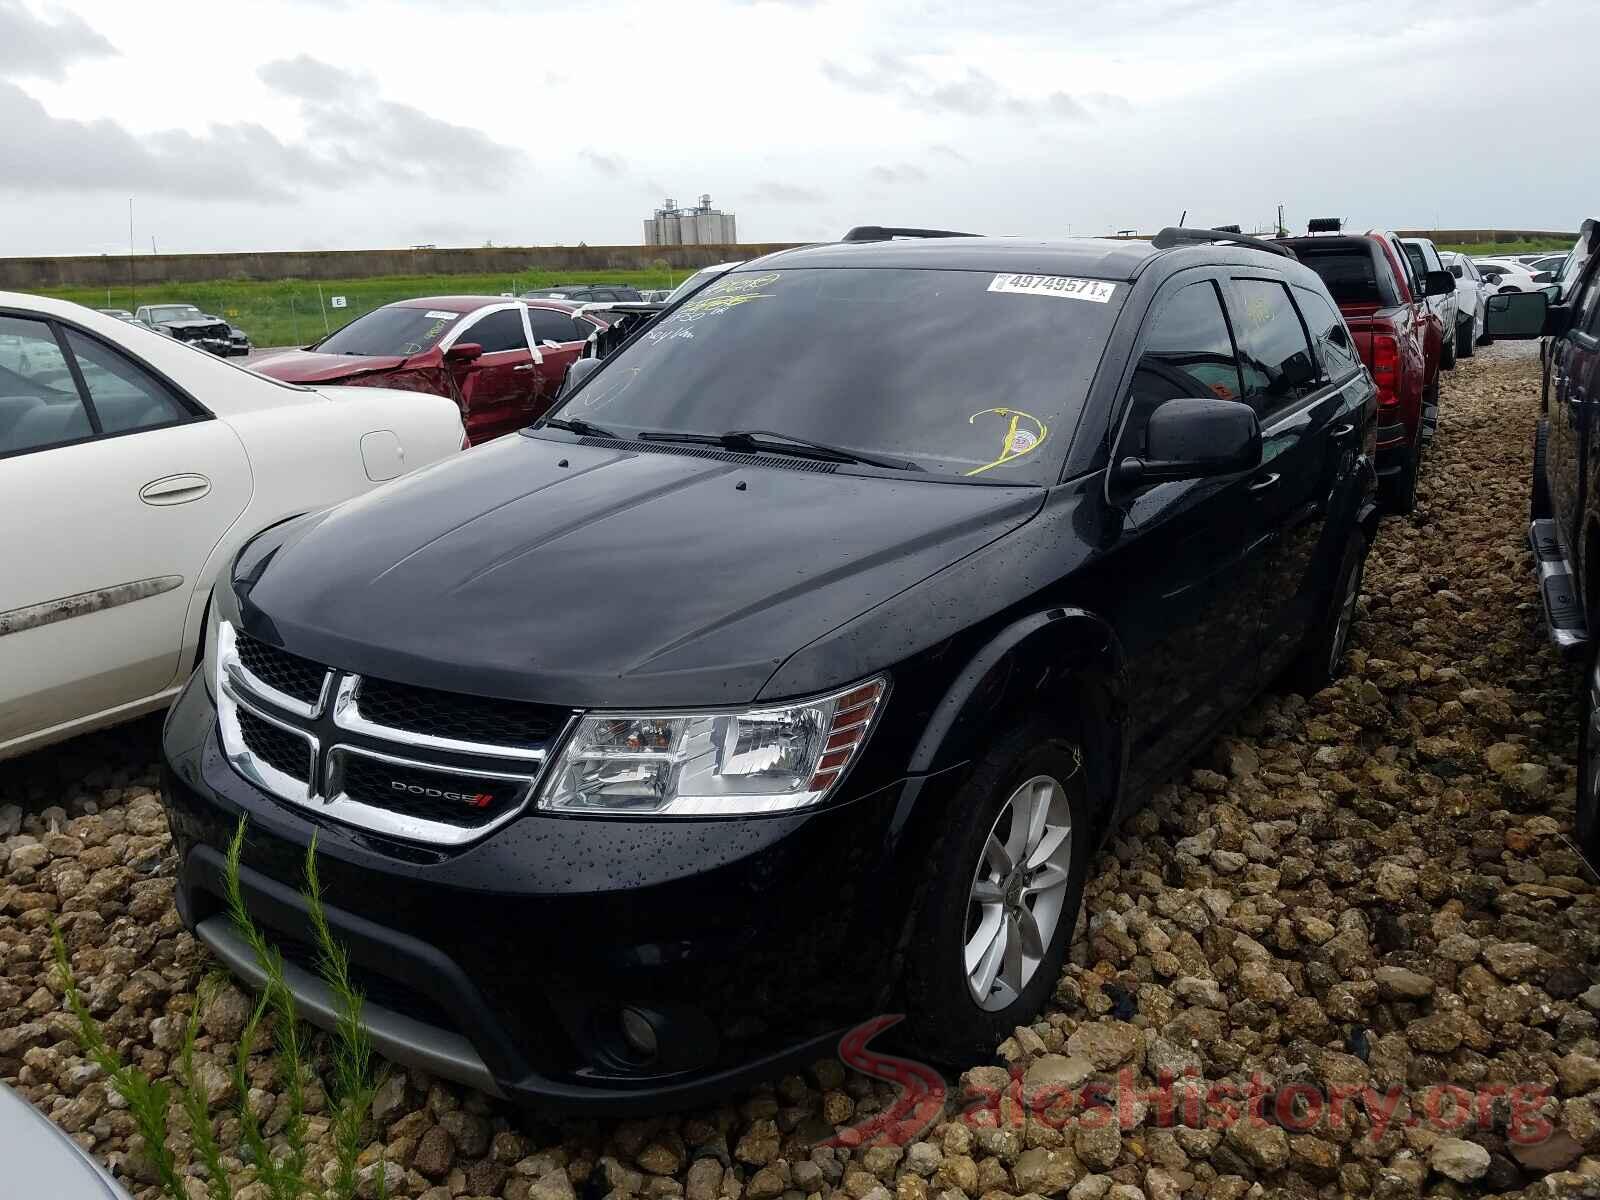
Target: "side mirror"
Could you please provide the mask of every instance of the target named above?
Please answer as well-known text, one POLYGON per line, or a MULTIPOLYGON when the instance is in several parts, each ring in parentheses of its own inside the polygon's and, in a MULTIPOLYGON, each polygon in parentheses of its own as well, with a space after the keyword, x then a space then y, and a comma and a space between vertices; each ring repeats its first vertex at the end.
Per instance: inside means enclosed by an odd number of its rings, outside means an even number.
POLYGON ((1529 340, 1545 336, 1559 336, 1566 332, 1571 322, 1571 309, 1567 306, 1552 303, 1551 288, 1526 292, 1507 292, 1489 296, 1486 301, 1485 331, 1489 336, 1514 340, 1529 340))
POLYGON ((1251 405, 1227 399, 1178 398, 1165 401, 1151 413, 1146 428, 1146 458, 1124 458, 1114 466, 1113 482, 1125 487, 1135 487, 1150 483, 1194 479, 1231 474, 1253 468, 1261 463, 1262 441, 1257 415, 1251 405))
POLYGON ((1437 296, 1453 294, 1455 288, 1454 278, 1449 271, 1441 270, 1431 270, 1425 273, 1424 289, 1426 296, 1437 296))
POLYGON ((482 345, 477 343, 456 343, 447 350, 444 356, 446 362, 453 365, 464 366, 475 363, 484 353, 482 345))
POLYGON ((1449 268, 1449 270, 1452 276, 1457 279, 1463 278, 1464 273, 1463 268, 1459 265, 1454 265, 1449 268))
POLYGON ((1551 272, 1547 270, 1536 273, 1533 277, 1534 281, 1542 284, 1551 282, 1553 277, 1551 272))
POLYGON ((572 363, 567 372, 558 396, 565 397, 579 386, 602 365, 603 360, 598 358, 580 358, 572 363))

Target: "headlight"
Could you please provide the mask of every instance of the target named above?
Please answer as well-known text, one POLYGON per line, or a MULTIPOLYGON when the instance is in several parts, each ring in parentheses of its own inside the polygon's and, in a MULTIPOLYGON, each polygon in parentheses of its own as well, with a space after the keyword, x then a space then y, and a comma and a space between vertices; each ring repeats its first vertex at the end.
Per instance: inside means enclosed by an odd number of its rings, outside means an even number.
POLYGON ((718 712, 604 713, 583 717, 547 776, 538 805, 546 811, 598 814, 680 816, 760 814, 794 810, 820 803, 841 780, 867 738, 888 684, 878 677, 829 696, 782 706, 718 712))

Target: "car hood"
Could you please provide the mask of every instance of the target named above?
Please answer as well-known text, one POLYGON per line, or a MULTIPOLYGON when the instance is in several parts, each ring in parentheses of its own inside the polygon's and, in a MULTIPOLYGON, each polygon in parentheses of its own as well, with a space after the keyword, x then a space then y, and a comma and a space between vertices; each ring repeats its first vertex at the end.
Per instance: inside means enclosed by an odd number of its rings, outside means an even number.
MULTIPOLYGON (((1045 490, 838 473, 811 461, 754 462, 742 455, 633 452, 515 435, 456 456, 322 514, 285 526, 242 555, 234 570, 246 630, 298 654, 348 670, 446 690, 575 706, 714 705, 751 702, 785 659, 809 643, 1027 522, 1041 507, 1045 490)), ((860 662, 843 669, 859 678, 889 664, 860 662)))
POLYGON ((158 321, 157 325, 162 328, 172 329, 209 328, 225 323, 219 318, 210 316, 203 316, 197 318, 177 319, 158 321))
POLYGON ((368 372, 394 369, 402 365, 408 356, 364 356, 322 353, 305 350, 286 350, 264 356, 249 363, 251 369, 282 381, 302 383, 322 382, 368 372))

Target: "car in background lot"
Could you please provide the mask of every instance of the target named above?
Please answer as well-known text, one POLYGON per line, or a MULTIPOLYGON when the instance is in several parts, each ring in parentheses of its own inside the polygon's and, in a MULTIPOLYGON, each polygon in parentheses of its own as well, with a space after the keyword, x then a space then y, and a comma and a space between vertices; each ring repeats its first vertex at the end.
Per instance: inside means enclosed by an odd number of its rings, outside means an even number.
POLYGON ((1530 292, 1542 286, 1523 264, 1504 259, 1478 258, 1474 261, 1494 293, 1530 292))
MULTIPOLYGON (((247 545, 219 585, 205 660, 165 726, 163 788, 178 860, 177 908, 187 926, 237 970, 251 961, 224 906, 223 852, 242 813, 251 822, 237 879, 272 938, 306 945, 310 918, 292 889, 314 836, 335 937, 350 947, 378 1052, 502 1096, 572 1110, 649 1111, 716 1102, 742 1081, 835 1051, 840 1033, 902 995, 918 1053, 963 1062, 1035 1019, 1058 983, 1094 850, 1239 707, 1284 672, 1312 691, 1340 673, 1374 525, 1376 389, 1323 282, 1279 248, 1211 231, 1168 229, 1149 243, 952 238, 811 246, 750 261, 677 306, 598 367, 544 423, 392 488, 384 500, 282 525, 247 545)), ((333 1012, 307 989, 302 1013, 333 1012)))
POLYGON ((577 304, 619 301, 638 302, 644 299, 639 290, 628 285, 590 284, 586 285, 566 285, 545 289, 536 289, 522 293, 521 298, 532 300, 544 299, 568 301, 577 304))
MULTIPOLYGON (((1440 364, 1442 369, 1454 368, 1458 343, 1461 339, 1460 325, 1463 320, 1457 298, 1457 290, 1454 286, 1446 293, 1427 291, 1425 298, 1428 308, 1438 318, 1442 332, 1440 364)), ((1401 243, 1411 263, 1414 277, 1419 280, 1425 279, 1429 272, 1442 272, 1447 270, 1433 242, 1426 238, 1400 238, 1401 243)))
POLYGON ((1477 345, 1486 343, 1484 327, 1485 303, 1491 290, 1471 259, 1459 253, 1440 252, 1440 260, 1455 279, 1457 306, 1461 319, 1457 325, 1455 351, 1458 358, 1471 357, 1477 345))
POLYGON ((72 303, 0 292, 0 511, 10 515, 0 580, 0 760, 166 706, 194 665, 211 583, 246 538, 285 518, 325 508, 460 450, 464 438, 458 412, 445 400, 416 394, 287 386, 72 303))
POLYGON ((248 353, 248 342, 241 350, 235 340, 233 330, 229 323, 221 318, 205 313, 195 306, 187 304, 141 305, 134 314, 134 320, 156 331, 224 357, 248 353))
POLYGON ((4 1193, 19 1200, 129 1200, 128 1194, 91 1156, 55 1124, 0 1081, 0 1163, 4 1163, 4 1193))
POLYGON ((1597 474, 1596 431, 1600 423, 1600 221, 1585 221, 1579 246, 1569 262, 1574 274, 1567 292, 1553 284, 1529 293, 1495 295, 1488 300, 1488 330, 1498 338, 1525 340, 1544 338, 1550 342, 1541 416, 1535 431, 1529 537, 1536 558, 1538 587, 1551 639, 1559 650, 1583 663, 1578 734, 1577 832, 1579 845, 1600 870, 1600 478, 1597 474))
POLYGON ((569 366, 580 356, 590 334, 606 328, 602 320, 578 315, 575 305, 557 300, 528 302, 481 296, 434 296, 396 302, 366 313, 309 347, 270 354, 253 362, 250 368, 275 379, 299 383, 336 384, 427 392, 453 399, 460 409, 470 443, 475 445, 526 426, 554 402, 569 366))
POLYGON ((1419 278, 1399 239, 1392 233, 1374 231, 1357 235, 1342 234, 1314 235, 1277 239, 1320 277, 1337 303, 1360 356, 1378 385, 1377 467, 1385 503, 1393 512, 1408 513, 1415 507, 1417 478, 1424 449, 1437 423, 1443 331, 1439 318, 1426 304, 1427 293, 1439 294, 1456 289, 1454 277, 1443 271, 1419 278))

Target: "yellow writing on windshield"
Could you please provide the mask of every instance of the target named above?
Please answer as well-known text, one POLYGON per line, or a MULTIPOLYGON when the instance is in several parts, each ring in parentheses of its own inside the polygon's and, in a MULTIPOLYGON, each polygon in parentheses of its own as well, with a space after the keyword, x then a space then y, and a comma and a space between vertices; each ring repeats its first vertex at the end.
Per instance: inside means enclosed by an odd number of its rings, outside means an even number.
POLYGON ((975 424, 977 418, 986 414, 995 414, 1008 422, 1004 425, 1000 454, 993 460, 966 472, 967 476, 977 475, 1015 460, 1037 448, 1047 438, 1048 428, 1044 422, 1031 414, 1008 407, 993 407, 976 412, 969 417, 969 424, 975 424))

